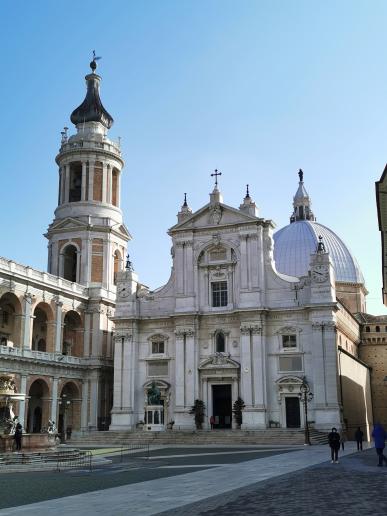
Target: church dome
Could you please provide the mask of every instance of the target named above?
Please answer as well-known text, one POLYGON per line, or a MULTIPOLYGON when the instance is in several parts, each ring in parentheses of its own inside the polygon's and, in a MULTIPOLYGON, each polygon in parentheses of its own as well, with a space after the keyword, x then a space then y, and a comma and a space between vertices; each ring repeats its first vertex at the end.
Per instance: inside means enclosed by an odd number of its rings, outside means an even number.
POLYGON ((322 236, 325 247, 329 253, 335 272, 336 282, 364 283, 364 278, 356 259, 344 243, 332 230, 321 224, 317 223, 311 209, 311 202, 303 184, 303 174, 300 169, 300 181, 298 189, 293 201, 294 211, 290 219, 290 224, 281 229, 274 234, 274 258, 277 271, 284 274, 298 277, 308 275, 310 260, 310 255, 316 251, 320 236, 322 236))
POLYGON ((277 231, 274 235, 274 258, 278 272, 296 277, 307 275, 308 273, 310 261, 310 255, 316 251, 318 243, 318 237, 322 235, 326 250, 330 253, 330 255, 333 265, 335 271, 336 281, 341 282, 360 283, 364 283, 364 279, 359 266, 355 258, 341 239, 331 230, 325 226, 314 221, 300 220, 292 223, 277 231))

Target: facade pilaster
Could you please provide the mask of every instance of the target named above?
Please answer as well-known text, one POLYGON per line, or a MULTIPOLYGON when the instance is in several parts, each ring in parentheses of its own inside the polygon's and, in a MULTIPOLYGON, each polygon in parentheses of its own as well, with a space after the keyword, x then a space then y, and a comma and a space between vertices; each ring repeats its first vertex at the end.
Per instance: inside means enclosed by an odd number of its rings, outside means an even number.
POLYGON ((32 309, 33 295, 28 292, 24 296, 24 315, 23 338, 23 349, 29 350, 31 349, 32 327, 32 309))
POLYGON ((55 330, 55 353, 59 353, 59 355, 62 351, 63 331, 62 316, 62 312, 63 302, 59 300, 59 297, 55 302, 56 307, 55 330))
POLYGON ((185 332, 176 329, 175 334, 175 400, 176 410, 181 410, 184 408, 185 392, 184 372, 185 362, 185 332))
POLYGON ((90 382, 90 413, 89 426, 88 424, 90 430, 96 430, 98 426, 98 419, 99 395, 99 384, 98 386, 99 378, 96 372, 95 375, 91 377, 90 382))
POLYGON ((89 182, 88 195, 88 199, 89 201, 93 201, 94 181, 94 173, 95 161, 93 160, 94 161, 89 161, 89 182))
POLYGON ((106 162, 103 162, 102 173, 102 202, 105 203, 107 202, 107 166, 106 162))
POLYGON ((87 165, 86 161, 82 161, 82 175, 81 194, 81 200, 84 201, 86 200, 86 193, 87 187, 86 183, 87 179, 87 165))
POLYGON ((187 408, 191 408, 197 395, 195 391, 195 377, 197 369, 197 366, 195 358, 195 333, 193 329, 188 329, 185 335, 185 345, 186 349, 185 354, 186 361, 185 366, 185 390, 186 394, 185 399, 185 405, 187 408))
POLYGON ((57 418, 58 398, 58 384, 59 378, 57 377, 53 377, 52 385, 51 404, 50 417, 51 421, 54 421, 57 425, 57 418))
POLYGON ((81 415, 81 431, 86 431, 88 428, 88 424, 89 420, 88 416, 89 398, 89 380, 84 380, 82 384, 82 394, 81 415))
POLYGON ((250 326, 242 326, 240 329, 241 337, 240 341, 241 353, 241 396, 244 401, 246 408, 251 408, 252 404, 252 387, 251 364, 251 331, 250 326))
MULTIPOLYGON (((23 433, 25 430, 25 422, 26 402, 25 398, 19 401, 19 412, 18 416, 19 422, 22 425, 23 429, 23 433)), ((21 375, 20 380, 20 394, 27 395, 26 391, 27 377, 26 375, 21 375)))
POLYGON ((69 202, 70 181, 70 166, 71 165, 67 164, 64 166, 65 172, 65 187, 64 198, 63 202, 65 203, 69 202))

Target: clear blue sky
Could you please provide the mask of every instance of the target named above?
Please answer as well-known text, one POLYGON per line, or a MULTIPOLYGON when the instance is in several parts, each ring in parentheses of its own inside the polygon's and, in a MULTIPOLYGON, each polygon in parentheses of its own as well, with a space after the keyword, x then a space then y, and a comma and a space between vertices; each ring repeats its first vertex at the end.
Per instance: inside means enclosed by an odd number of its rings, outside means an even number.
POLYGON ((116 121, 109 136, 121 136, 125 161, 121 200, 126 223, 134 237, 129 250, 141 281, 154 289, 167 281, 170 271, 170 242, 166 232, 174 223, 185 192, 194 211, 206 203, 212 186, 211 171, 215 168, 222 170, 221 188, 226 204, 239 207, 247 182, 264 218, 273 219, 279 228, 287 224, 298 179, 298 168, 304 168, 306 184, 318 221, 332 228, 346 243, 360 262, 369 289, 368 312, 387 313, 381 302, 381 253, 376 211, 374 182, 379 178, 387 160, 387 1, 263 1, 191 0, 20 2, 2 0, 0 4, 1 91, 1 225, 0 255, 42 269, 46 269, 46 241, 42 236, 53 217, 57 196, 57 169, 54 159, 58 150, 62 126, 69 125, 69 113, 84 99, 84 78, 93 48, 103 57, 98 70, 103 77, 102 100, 116 121))

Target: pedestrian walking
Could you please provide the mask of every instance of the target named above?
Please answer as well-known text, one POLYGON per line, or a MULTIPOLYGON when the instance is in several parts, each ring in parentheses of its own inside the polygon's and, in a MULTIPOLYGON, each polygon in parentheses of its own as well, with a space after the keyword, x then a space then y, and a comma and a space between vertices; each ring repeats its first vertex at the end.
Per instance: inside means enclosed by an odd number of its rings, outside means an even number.
POLYGON ((385 445, 386 433, 382 425, 378 423, 376 423, 372 432, 372 436, 374 440, 376 452, 378 456, 378 462, 377 466, 382 467, 383 461, 387 466, 387 459, 383 452, 385 445))
POLYGON ((210 418, 210 425, 212 431, 214 429, 215 419, 213 415, 210 418))
POLYGON ((14 436, 16 447, 16 451, 20 451, 21 450, 22 438, 22 425, 19 423, 17 423, 14 436))
POLYGON ((331 432, 328 435, 328 442, 331 449, 331 463, 339 463, 338 458, 338 452, 340 448, 340 441, 341 443, 340 435, 335 427, 333 427, 331 432))
POLYGON ((363 449, 363 435, 364 435, 360 427, 358 427, 355 433, 355 438, 357 445, 357 449, 358 451, 362 451, 363 449))

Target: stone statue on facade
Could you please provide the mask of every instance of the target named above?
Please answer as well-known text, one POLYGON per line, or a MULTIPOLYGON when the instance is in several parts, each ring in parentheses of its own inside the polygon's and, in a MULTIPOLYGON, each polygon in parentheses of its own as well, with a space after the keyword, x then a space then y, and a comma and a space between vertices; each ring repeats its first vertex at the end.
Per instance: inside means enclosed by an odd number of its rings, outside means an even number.
POLYGON ((147 395, 148 405, 161 405, 161 393, 154 380, 151 385, 147 390, 147 395))

